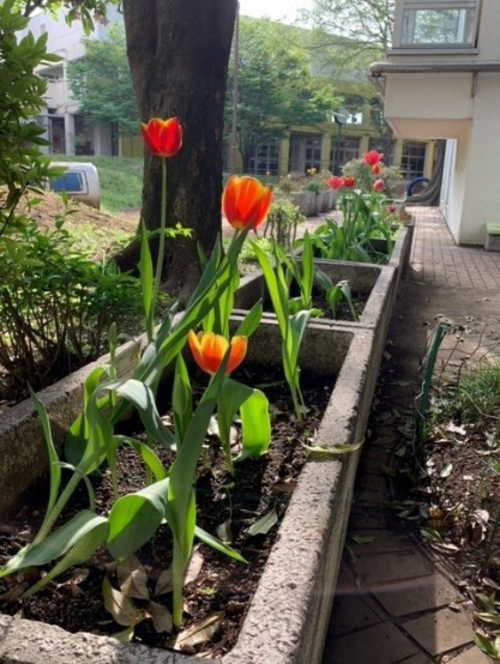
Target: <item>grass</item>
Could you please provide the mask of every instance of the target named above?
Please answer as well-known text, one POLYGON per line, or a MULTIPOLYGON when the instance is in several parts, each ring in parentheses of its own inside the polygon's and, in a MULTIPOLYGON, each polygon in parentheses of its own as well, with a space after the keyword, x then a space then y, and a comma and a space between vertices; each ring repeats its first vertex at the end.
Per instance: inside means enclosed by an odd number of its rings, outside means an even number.
POLYGON ((143 157, 134 157, 126 158, 122 157, 70 156, 54 155, 54 161, 88 162, 94 164, 98 170, 101 190, 101 211, 110 214, 120 214, 127 211, 140 209, 141 205, 142 182, 143 176, 143 157))

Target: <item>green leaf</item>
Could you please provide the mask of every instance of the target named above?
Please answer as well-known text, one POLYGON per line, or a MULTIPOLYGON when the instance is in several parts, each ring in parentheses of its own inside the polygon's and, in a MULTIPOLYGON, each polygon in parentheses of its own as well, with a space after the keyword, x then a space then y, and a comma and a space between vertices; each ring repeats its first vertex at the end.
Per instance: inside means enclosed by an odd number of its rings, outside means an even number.
POLYGON ((213 536, 201 528, 197 526, 195 528, 195 535, 201 542, 230 557, 243 563, 247 563, 246 559, 237 551, 217 538, 213 536))
POLYGON ((139 491, 119 498, 112 508, 109 517, 109 531, 107 539, 108 549, 115 559, 124 559, 132 554, 151 538, 158 528, 165 516, 165 504, 170 478, 166 478, 139 491))
POLYGON ((251 394, 242 404, 240 408, 240 412, 242 427, 242 449, 238 457, 238 461, 249 457, 257 457, 267 452, 271 441, 271 425, 269 413, 269 402, 264 393, 257 389, 253 389, 251 394))
POLYGON ((89 533, 100 527, 107 526, 107 519, 87 510, 82 510, 58 530, 48 536, 44 541, 34 545, 28 545, 11 558, 0 571, 0 578, 19 570, 27 567, 44 565, 65 554, 76 544, 89 533))
POLYGON ((275 508, 272 509, 262 517, 248 528, 247 532, 250 536, 263 535, 267 534, 272 527, 276 524, 278 520, 278 516, 275 508))
MULTIPOLYGON (((42 428, 46 445, 49 461, 49 471, 50 487, 48 504, 46 514, 46 518, 51 513, 57 499, 59 491, 61 479, 61 467, 59 461, 59 457, 54 443, 49 419, 46 408, 40 401, 34 391, 29 387, 30 393, 36 409, 42 428)), ((41 527, 43 530, 43 523, 41 527)))
MULTIPOLYGON (((104 542, 107 534, 108 527, 107 518, 96 515, 95 514, 71 539, 72 544, 67 553, 57 564, 23 595, 24 600, 31 597, 48 583, 71 567, 86 562, 104 542)), ((43 546, 48 544, 49 537, 44 542, 37 546, 43 546)))

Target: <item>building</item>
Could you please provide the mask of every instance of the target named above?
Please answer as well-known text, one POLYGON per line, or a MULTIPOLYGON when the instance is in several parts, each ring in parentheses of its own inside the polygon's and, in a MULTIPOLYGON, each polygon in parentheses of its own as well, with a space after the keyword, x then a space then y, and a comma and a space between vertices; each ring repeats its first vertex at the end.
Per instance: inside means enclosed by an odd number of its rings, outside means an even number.
MULTIPOLYGON (((65 21, 66 10, 60 9, 54 19, 48 12, 41 12, 31 17, 28 30, 37 38, 46 33, 48 41, 47 52, 61 56, 61 62, 50 66, 40 67, 37 73, 47 80, 48 86, 46 97, 47 107, 39 114, 38 122, 46 128, 46 137, 50 143, 48 151, 55 154, 76 155, 118 155, 118 132, 109 122, 92 127, 87 127, 79 110, 78 103, 72 98, 66 75, 67 63, 73 60, 81 58, 86 54, 83 40, 85 36, 81 21, 75 19, 70 26, 65 21)), ((122 19, 115 8, 109 5, 107 21, 96 23, 90 38, 102 40, 106 38, 107 27, 111 22, 122 19)))
POLYGON ((440 207, 457 244, 483 244, 485 236, 485 224, 490 221, 500 221, 500 191, 498 172, 498 156, 500 152, 500 0, 396 0, 393 43, 386 62, 372 65, 371 74, 374 81, 384 93, 384 114, 396 137, 417 140, 447 139, 440 202, 440 207))

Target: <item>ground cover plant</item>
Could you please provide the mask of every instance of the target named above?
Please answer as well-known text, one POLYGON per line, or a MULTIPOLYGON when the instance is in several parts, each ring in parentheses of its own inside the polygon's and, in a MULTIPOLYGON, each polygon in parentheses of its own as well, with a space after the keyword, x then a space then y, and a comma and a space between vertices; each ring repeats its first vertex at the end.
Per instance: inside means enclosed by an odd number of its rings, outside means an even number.
MULTIPOLYGON (((157 302, 163 243, 154 265, 146 232, 142 233, 140 276, 146 346, 138 360, 132 378, 117 379, 113 341, 109 364, 94 369, 85 381, 83 408, 67 434, 64 459, 55 448, 48 412, 36 395, 32 395, 43 429, 50 463, 50 483, 46 510, 34 537, 17 551, 20 540, 11 541, 13 548, 0 571, 3 587, 2 600, 30 613, 32 597, 69 588, 71 594, 80 595, 78 578, 87 579, 89 568, 98 567, 104 605, 123 628, 120 638, 131 639, 139 623, 153 624, 163 643, 186 649, 194 647, 182 631, 186 618, 184 585, 198 577, 195 539, 241 565, 251 562, 234 545, 232 530, 243 529, 243 538, 267 535, 285 509, 276 504, 281 493, 288 493, 305 458, 304 447, 314 434, 315 414, 320 418, 322 397, 327 399, 331 385, 318 385, 310 404, 300 397, 300 410, 295 408, 296 418, 284 415, 289 422, 308 412, 308 419, 302 422, 299 440, 285 432, 286 447, 280 451, 285 463, 272 470, 272 489, 265 489, 266 500, 250 513, 251 524, 241 514, 233 520, 233 504, 249 473, 259 478, 271 457, 270 407, 264 392, 267 375, 246 373, 236 381, 237 368, 243 371, 247 347, 260 322, 262 307, 258 302, 236 326, 230 330, 230 316, 238 275, 238 256, 248 234, 265 220, 271 201, 271 190, 253 178, 235 176, 227 182, 222 199, 224 214, 236 232, 225 254, 217 243, 210 257, 204 257, 203 275, 179 317, 176 303, 166 310, 158 328, 153 327, 151 314, 157 302), (221 491, 228 496, 226 518, 220 523, 204 522, 196 507, 203 491, 198 485, 200 471, 217 482, 207 488, 219 503, 221 491), (141 427, 141 436, 120 429, 122 417, 131 406, 141 427), (148 546, 156 565, 152 571, 134 555, 148 546), (127 480, 131 454, 138 470, 131 485, 127 480), (209 377, 194 385, 194 364, 209 377), (171 381, 164 387, 162 380, 166 367, 172 367, 171 381), (167 416, 156 406, 160 398, 169 405, 167 416), (167 602, 157 603, 157 596, 168 595, 167 602), (206 447, 211 436, 220 443, 206 447), (103 483, 95 479, 96 472, 104 475, 103 483), (219 461, 211 467, 214 453, 219 461)), ((142 126, 143 139, 154 156, 162 161, 163 183, 160 234, 165 234, 167 162, 182 149, 182 129, 176 119, 162 120, 155 118, 142 126)), ((258 495, 261 490, 254 484, 252 489, 241 489, 241 496, 258 495)), ((218 602, 225 601, 220 586, 216 586, 218 602)), ((207 617, 219 629, 222 618, 207 617)), ((275 410, 283 415, 285 405, 276 402, 275 410)), ((298 370, 297 357, 293 356, 293 369, 298 370)), ((252 558, 252 545, 244 550, 252 558)))
POLYGON ((475 642, 484 652, 496 660, 500 657, 499 643, 500 607, 500 504, 498 452, 500 448, 500 364, 496 350, 484 352, 480 338, 476 350, 461 352, 466 333, 464 329, 441 321, 431 335, 428 352, 424 363, 422 388, 417 399, 413 444, 414 456, 406 462, 397 480, 410 491, 411 496, 393 505, 401 517, 415 523, 424 542, 435 551, 446 557, 456 581, 469 598, 476 624, 475 642), (440 347, 446 337, 448 344, 446 352, 440 354, 440 347))

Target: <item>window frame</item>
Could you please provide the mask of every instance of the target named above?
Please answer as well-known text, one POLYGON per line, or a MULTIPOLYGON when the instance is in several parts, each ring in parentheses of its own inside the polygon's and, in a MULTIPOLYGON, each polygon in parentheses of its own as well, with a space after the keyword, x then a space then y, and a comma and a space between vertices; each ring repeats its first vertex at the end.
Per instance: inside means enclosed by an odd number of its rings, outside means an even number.
POLYGON ((393 46, 394 50, 422 52, 422 51, 447 52, 469 52, 473 49, 477 49, 481 4, 481 0, 401 0, 396 3, 394 19, 393 46), (470 41, 464 42, 441 43, 437 42, 403 42, 405 19, 405 13, 409 11, 444 11, 455 10, 472 10, 474 14, 470 41))

